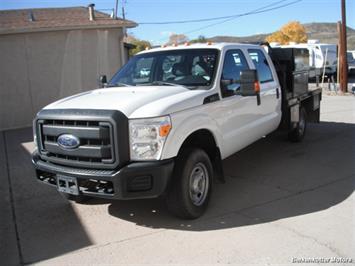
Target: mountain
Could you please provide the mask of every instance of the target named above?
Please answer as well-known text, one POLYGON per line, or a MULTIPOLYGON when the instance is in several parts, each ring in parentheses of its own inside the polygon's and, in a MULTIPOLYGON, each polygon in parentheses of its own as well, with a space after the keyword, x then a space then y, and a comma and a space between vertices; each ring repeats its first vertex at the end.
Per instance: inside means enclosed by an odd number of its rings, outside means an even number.
MULTIPOLYGON (((337 44, 338 42, 337 23, 308 23, 303 25, 306 30, 309 39, 318 39, 322 43, 326 43, 337 44)), ((266 34, 260 34, 248 36, 241 37, 233 36, 215 36, 207 39, 210 41, 215 42, 260 42, 264 41, 266 37, 272 33, 266 34)), ((355 30, 347 26, 348 50, 355 50, 355 30)))

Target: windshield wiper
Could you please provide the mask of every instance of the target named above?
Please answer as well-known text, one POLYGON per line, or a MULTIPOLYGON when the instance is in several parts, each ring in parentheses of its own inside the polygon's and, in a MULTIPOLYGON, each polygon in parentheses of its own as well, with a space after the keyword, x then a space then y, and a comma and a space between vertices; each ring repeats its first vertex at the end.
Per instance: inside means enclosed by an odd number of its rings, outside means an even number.
POLYGON ((166 85, 169 86, 181 86, 185 87, 184 85, 173 83, 162 81, 155 81, 148 83, 143 83, 138 85, 142 85, 153 86, 151 85, 155 86, 153 85, 162 86, 166 85))
POLYGON ((128 84, 122 83, 118 82, 120 83, 111 83, 106 85, 106 87, 126 87, 133 86, 128 84))

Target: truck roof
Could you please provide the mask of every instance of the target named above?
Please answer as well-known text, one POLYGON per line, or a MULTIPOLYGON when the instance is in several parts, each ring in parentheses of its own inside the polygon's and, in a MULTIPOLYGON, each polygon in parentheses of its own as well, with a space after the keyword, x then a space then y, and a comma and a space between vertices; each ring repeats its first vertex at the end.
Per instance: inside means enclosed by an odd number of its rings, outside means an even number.
POLYGON ((191 44, 186 44, 172 45, 159 47, 146 50, 139 53, 140 54, 148 53, 153 52, 157 52, 169 50, 191 49, 215 49, 222 50, 227 47, 233 47, 237 46, 244 47, 259 47, 261 46, 255 44, 241 43, 195 43, 191 44))

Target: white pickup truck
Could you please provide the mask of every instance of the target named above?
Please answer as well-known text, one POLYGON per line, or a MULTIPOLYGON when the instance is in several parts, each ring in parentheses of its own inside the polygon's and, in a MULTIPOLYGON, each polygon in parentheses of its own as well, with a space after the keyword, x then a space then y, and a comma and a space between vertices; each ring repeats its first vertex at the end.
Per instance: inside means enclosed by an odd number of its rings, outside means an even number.
POLYGON ((214 181, 224 182, 222 160, 279 128, 286 130, 291 141, 299 141, 304 137, 307 121, 319 122, 321 90, 317 88, 311 90, 308 85, 308 50, 272 48, 266 46, 247 44, 200 44, 165 47, 144 51, 135 56, 106 83, 106 76, 101 76, 102 88, 75 95, 50 104, 39 112, 34 121, 34 140, 37 148, 32 157, 38 180, 55 187, 60 192, 77 201, 89 196, 113 199, 132 199, 164 196, 169 210, 179 217, 191 219, 201 216, 207 207, 214 181))

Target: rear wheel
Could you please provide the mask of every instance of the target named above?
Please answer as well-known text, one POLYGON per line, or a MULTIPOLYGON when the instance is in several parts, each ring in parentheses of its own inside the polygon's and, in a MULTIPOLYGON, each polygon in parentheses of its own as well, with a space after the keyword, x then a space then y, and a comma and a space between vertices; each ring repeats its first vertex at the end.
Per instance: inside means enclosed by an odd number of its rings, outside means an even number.
POLYGON ((306 131, 307 123, 306 112, 304 107, 300 107, 299 112, 299 122, 298 122, 296 127, 289 132, 288 135, 289 140, 293 142, 300 142, 304 138, 306 131))
POLYGON ((212 164, 206 152, 201 149, 194 148, 194 149, 189 148, 185 150, 178 156, 174 170, 173 178, 171 186, 166 199, 168 208, 171 213, 178 217, 186 219, 194 219, 199 217, 203 214, 207 207, 211 192, 211 187, 213 175, 212 164))

